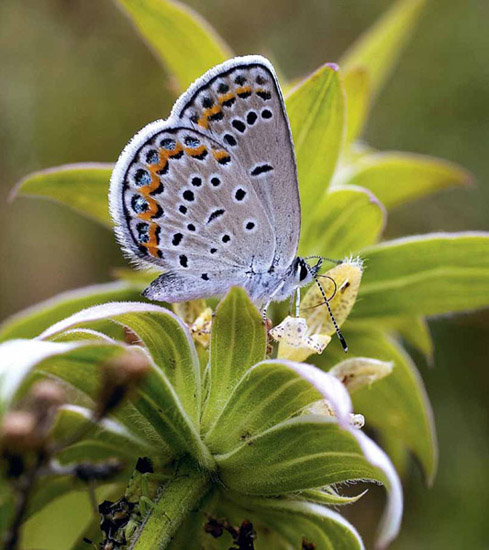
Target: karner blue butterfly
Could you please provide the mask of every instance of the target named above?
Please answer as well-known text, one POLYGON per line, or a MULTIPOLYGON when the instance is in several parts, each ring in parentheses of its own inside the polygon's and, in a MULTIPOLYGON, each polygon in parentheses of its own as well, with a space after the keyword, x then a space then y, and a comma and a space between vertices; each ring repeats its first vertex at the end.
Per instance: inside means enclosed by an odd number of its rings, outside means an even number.
POLYGON ((143 293, 149 299, 168 302, 176 302, 224 294, 232 286, 244 287, 253 301, 265 310, 271 301, 281 301, 297 292, 298 304, 298 289, 312 281, 321 266, 322 257, 312 266, 297 255, 301 218, 295 154, 285 105, 276 74, 270 62, 261 56, 247 56, 232 59, 213 68, 195 82, 177 101, 168 119, 155 121, 142 129, 129 143, 120 156, 111 177, 110 206, 119 242, 128 256, 139 263, 165 270, 143 293))

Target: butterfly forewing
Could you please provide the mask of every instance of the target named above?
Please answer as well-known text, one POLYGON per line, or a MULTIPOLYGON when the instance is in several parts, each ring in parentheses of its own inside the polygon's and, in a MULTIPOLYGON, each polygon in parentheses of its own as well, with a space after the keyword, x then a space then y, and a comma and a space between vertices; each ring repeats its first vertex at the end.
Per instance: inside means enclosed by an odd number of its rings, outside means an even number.
POLYGON ((273 67, 261 57, 250 56, 232 60, 213 69, 196 82, 177 102, 173 111, 174 116, 218 141, 232 153, 237 155, 249 181, 254 188, 268 214, 273 230, 269 237, 275 244, 274 262, 276 266, 284 268, 290 265, 297 252, 300 227, 300 207, 295 159, 289 124, 281 92, 273 67))

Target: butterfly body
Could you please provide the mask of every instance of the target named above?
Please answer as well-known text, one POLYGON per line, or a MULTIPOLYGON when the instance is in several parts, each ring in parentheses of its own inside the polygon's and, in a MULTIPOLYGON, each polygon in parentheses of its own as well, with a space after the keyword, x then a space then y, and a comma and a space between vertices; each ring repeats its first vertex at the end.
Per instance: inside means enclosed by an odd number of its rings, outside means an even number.
POLYGON ((150 299, 173 302, 223 294, 232 286, 243 286, 258 306, 290 296, 296 288, 310 281, 312 275, 297 254, 301 218, 296 166, 291 134, 282 94, 272 65, 261 56, 248 56, 230 60, 212 69, 192 85, 177 101, 169 118, 151 123, 141 130, 126 147, 118 160, 111 179, 110 204, 118 238, 125 252, 140 265, 149 265, 165 271, 143 293, 150 299))

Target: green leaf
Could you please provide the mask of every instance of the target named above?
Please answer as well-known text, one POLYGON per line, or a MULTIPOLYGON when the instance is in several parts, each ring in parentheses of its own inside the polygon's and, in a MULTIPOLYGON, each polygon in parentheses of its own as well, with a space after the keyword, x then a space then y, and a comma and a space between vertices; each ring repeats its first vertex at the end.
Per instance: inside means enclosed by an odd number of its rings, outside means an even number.
POLYGON ((364 491, 356 496, 350 497, 343 496, 339 494, 331 487, 327 487, 322 489, 311 489, 303 491, 293 497, 297 500, 303 500, 308 502, 330 506, 336 506, 350 504, 357 502, 360 498, 366 494, 367 490, 364 491))
POLYGON ((475 309, 489 306, 489 233, 477 232, 450 233, 430 234, 388 241, 360 252, 367 265, 360 290, 359 298, 351 314, 351 319, 387 317, 392 316, 431 315, 475 309))
POLYGON ((219 304, 215 312, 212 328, 210 348, 210 387, 202 424, 205 430, 222 409, 237 384, 246 371, 253 365, 264 359, 266 348, 266 330, 260 314, 249 298, 245 290, 241 288, 233 288, 219 304))
POLYGON ((386 481, 384 474, 370 464, 365 457, 356 439, 349 431, 341 429, 332 417, 314 416, 301 416, 286 421, 255 437, 250 438, 229 453, 216 456, 223 482, 231 489, 250 495, 272 495, 313 488, 349 480, 371 479, 382 483, 386 481))
POLYGON ((301 255, 322 255, 332 258, 343 258, 365 247, 377 243, 385 226, 385 209, 372 193, 362 188, 338 187, 329 191, 325 197, 323 208, 318 209, 317 217, 303 239, 300 251, 301 255))
POLYGON ((84 308, 112 301, 141 301, 140 291, 131 284, 120 282, 112 282, 83 288, 62 293, 52 298, 20 312, 8 319, 0 325, 0 342, 17 338, 32 338, 38 335, 49 326, 84 308))
POLYGON ((426 1, 424 0, 398 0, 378 21, 351 46, 341 59, 340 64, 343 70, 348 71, 357 67, 364 67, 368 72, 372 96, 376 96, 392 71, 409 37, 426 1))
POLYGON ((411 345, 423 354, 430 365, 433 362, 434 346, 431 336, 428 324, 423 317, 409 317, 407 318, 397 318, 391 326, 391 330, 393 328, 411 345))
POLYGON ((64 165, 35 172, 22 179, 13 190, 11 198, 18 196, 34 196, 57 201, 98 222, 109 228, 112 226, 108 208, 108 199, 109 183, 112 171, 114 165, 107 163, 81 163, 77 164, 64 165))
MULTIPOLYGON (((22 537, 22 548, 33 549, 66 550, 70 547, 93 520, 93 510, 88 491, 84 489, 70 492, 51 502, 38 513, 31 517, 23 526, 22 537)), ((101 502, 106 499, 114 498, 114 486, 109 485, 97 488, 95 497, 97 502, 101 502)))
POLYGON ((312 219, 312 214, 325 195, 335 168, 342 145, 345 119, 344 93, 336 66, 325 64, 293 90, 287 97, 286 104, 296 152, 303 224, 312 219))
POLYGON ((116 457, 129 461, 152 452, 152 446, 148 441, 144 440, 133 433, 125 426, 113 419, 105 418, 98 422, 94 422, 92 410, 86 408, 70 405, 65 405, 59 409, 54 427, 52 431, 53 438, 60 444, 70 441, 74 434, 83 433, 83 439, 65 448, 56 457, 62 463, 102 460, 111 457, 116 457))
POLYGON ((122 7, 144 39, 156 56, 175 78, 180 90, 184 90, 197 78, 212 67, 233 56, 230 49, 205 20, 187 6, 176 1, 160 0, 117 0, 117 4, 122 7))
MULTIPOLYGON (((148 304, 127 302, 107 304, 87 309, 53 325, 42 334, 41 338, 51 338, 67 330, 90 325, 104 320, 121 324, 131 329, 151 354, 154 364, 149 374, 145 376, 135 392, 132 403, 151 424, 160 437, 176 452, 188 451, 200 462, 210 468, 214 467, 214 462, 198 433, 198 423, 201 400, 200 367, 193 343, 186 327, 174 314, 163 308, 148 304)), ((129 425, 131 419, 125 418, 124 423, 129 425)))
POLYGON ((178 317, 170 311, 158 306, 140 303, 121 302, 101 305, 92 307, 77 313, 47 329, 40 337, 46 339, 78 327, 89 326, 104 320, 121 324, 133 331, 150 353, 155 364, 161 371, 162 376, 178 395, 180 401, 194 422, 199 423, 201 398, 200 367, 196 351, 189 333, 186 327, 178 317))
POLYGON ((113 270, 114 276, 119 280, 123 281, 132 285, 136 288, 140 289, 140 293, 154 280, 161 275, 162 272, 150 269, 138 270, 130 268, 117 268, 113 270))
POLYGON ((369 106, 369 80, 367 70, 362 67, 355 67, 343 73, 343 83, 345 91, 346 101, 346 134, 345 145, 349 145, 360 135, 367 117, 369 106))
POLYGON ((213 453, 222 454, 230 451, 276 424, 291 417, 305 407, 322 398, 321 393, 296 371, 289 367, 289 363, 270 360, 258 364, 249 371, 242 379, 224 406, 220 415, 215 419, 206 436, 205 441, 213 453))
POLYGON ((313 544, 316 550, 363 550, 364 546, 358 533, 354 527, 338 513, 317 504, 294 500, 283 499, 245 498, 240 504, 250 510, 259 511, 262 518, 288 541, 292 548, 303 548, 303 540, 313 544))
POLYGON ((81 345, 74 343, 58 343, 44 342, 33 340, 13 340, 0 345, 0 415, 2 415, 15 399, 17 393, 36 366, 44 361, 57 361, 59 356, 68 354, 77 350, 81 345))
POLYGON ((352 169, 344 171, 340 179, 341 183, 361 186, 372 191, 375 195, 388 209, 452 186, 462 186, 471 183, 472 177, 466 170, 448 161, 411 153, 387 152, 385 153, 375 153, 363 156, 354 163, 352 169))
MULTIPOLYGON (((427 479, 431 483, 435 475, 437 466, 437 445, 431 407, 421 378, 413 362, 401 346, 385 334, 382 330, 372 329, 355 329, 351 323, 345 331, 348 335, 349 350, 352 356, 368 356, 395 363, 391 374, 371 386, 358 389, 352 396, 355 412, 363 414, 366 419, 366 426, 374 428, 391 439, 401 441, 404 447, 412 451, 422 465, 427 479)), ((331 346, 325 354, 316 360, 323 368, 328 369, 337 363, 344 355, 339 346, 331 346)))

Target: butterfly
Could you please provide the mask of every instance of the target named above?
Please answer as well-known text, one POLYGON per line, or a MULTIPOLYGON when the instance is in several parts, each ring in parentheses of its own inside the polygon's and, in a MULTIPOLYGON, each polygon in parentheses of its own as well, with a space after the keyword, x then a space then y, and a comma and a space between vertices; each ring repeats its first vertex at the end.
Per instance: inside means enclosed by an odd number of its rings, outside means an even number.
POLYGON ((282 92, 273 65, 262 56, 244 56, 229 60, 211 69, 188 88, 176 102, 168 119, 150 123, 134 136, 118 159, 111 178, 110 193, 110 209, 118 239, 125 253, 140 264, 156 267, 164 271, 142 294, 150 300, 177 302, 224 294, 232 286, 244 287, 255 304, 265 311, 270 301, 282 301, 295 293, 298 305, 298 289, 312 281, 324 260, 316 256, 317 264, 311 265, 297 254, 301 222, 300 203, 294 147, 282 92))

